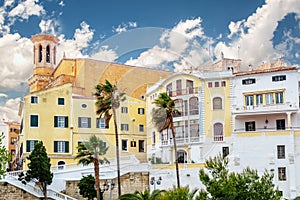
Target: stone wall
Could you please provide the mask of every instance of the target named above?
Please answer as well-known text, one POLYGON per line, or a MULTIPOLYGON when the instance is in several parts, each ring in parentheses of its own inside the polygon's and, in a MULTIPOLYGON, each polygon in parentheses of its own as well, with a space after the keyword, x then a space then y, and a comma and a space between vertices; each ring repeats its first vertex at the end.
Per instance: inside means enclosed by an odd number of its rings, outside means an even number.
POLYGON ((21 189, 9 184, 10 183, 4 182, 0 182, 0 200, 39 200, 40 198, 34 196, 21 189))
MULTIPOLYGON (((121 177, 121 188, 122 194, 135 192, 136 190, 140 191, 144 191, 145 189, 149 189, 149 173, 147 172, 137 172, 133 173, 130 173, 126 174, 121 177)), ((67 181, 66 184, 66 190, 62 193, 64 193, 75 198, 79 200, 86 200, 79 194, 79 190, 77 185, 80 181, 67 181)), ((112 200, 114 200, 118 198, 118 194, 117 187, 118 189, 117 183, 117 179, 114 179, 115 185, 114 189, 110 191, 110 190, 104 192, 104 198, 105 200, 109 200, 110 199, 110 195, 112 195, 112 200)), ((105 182, 103 179, 103 181, 101 180, 99 185, 103 186, 105 182)))

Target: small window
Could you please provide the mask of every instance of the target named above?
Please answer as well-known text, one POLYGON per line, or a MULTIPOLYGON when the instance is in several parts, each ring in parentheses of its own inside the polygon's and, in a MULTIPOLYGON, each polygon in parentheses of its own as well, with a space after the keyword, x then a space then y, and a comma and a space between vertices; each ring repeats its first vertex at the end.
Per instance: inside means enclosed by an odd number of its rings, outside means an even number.
POLYGON ((266 95, 266 104, 271 105, 269 104, 274 104, 273 93, 269 93, 267 94, 266 95))
POLYGON ((136 147, 136 141, 131 141, 130 144, 131 147, 136 147))
POLYGON ((13 145, 17 143, 17 138, 16 137, 12 137, 11 140, 11 144, 13 145))
POLYGON ((280 159, 285 159, 285 145, 277 145, 277 158, 280 159))
POLYGON ((263 103, 263 101, 262 94, 258 94, 257 96, 256 94, 256 105, 262 105, 263 103))
POLYGON ((38 127, 39 120, 38 119, 38 115, 30 115, 30 127, 38 127))
POLYGON ((57 168, 59 170, 63 170, 65 167, 65 162, 63 161, 58 161, 57 168))
POLYGON ((277 76, 272 76, 272 80, 273 82, 284 81, 286 80, 286 75, 279 75, 277 76))
POLYGON ((121 113, 128 113, 128 107, 121 107, 121 113))
POLYGON ((256 130, 255 125, 255 121, 251 121, 249 122, 245 122, 245 130, 248 131, 255 131, 256 130))
POLYGON ((221 87, 226 87, 226 81, 222 81, 221 83, 221 87))
POLYGON ((34 150, 34 147, 35 143, 39 142, 37 141, 39 140, 27 140, 26 143, 26 152, 30 152, 34 150))
POLYGON ((63 98, 58 98, 58 105, 65 105, 65 99, 63 98))
POLYGON ((245 85, 255 84, 256 83, 256 79, 252 78, 248 79, 244 79, 242 80, 242 84, 245 85))
POLYGON ((96 128, 105 129, 106 129, 106 123, 105 118, 97 118, 96 121, 96 128))
POLYGON ((128 124, 121 124, 121 131, 128 131, 129 129, 129 128, 128 124))
POLYGON ((31 96, 31 104, 38 104, 38 97, 36 96, 31 96))
POLYGON ((122 140, 122 151, 128 151, 128 147, 127 140, 122 140))
POLYGON ((83 108, 87 108, 87 104, 81 104, 82 109, 83 108))
POLYGON ((139 152, 145 152, 145 141, 143 140, 139 140, 139 145, 138 149, 139 147, 139 152))
POLYGON ((212 88, 212 82, 208 82, 208 88, 212 88))
POLYGON ((276 129, 279 130, 285 130, 285 119, 280 119, 276 120, 276 129))
POLYGON ((222 151, 223 157, 224 159, 228 154, 229 156, 229 147, 222 147, 222 151))
POLYGON ((213 110, 218 110, 222 109, 222 98, 220 97, 216 97, 214 98, 213 99, 213 110))
POLYGON ((54 116, 54 127, 61 128, 67 128, 68 126, 68 117, 66 116, 54 116))
POLYGON ((219 123, 215 123, 213 127, 214 127, 214 141, 223 141, 223 135, 224 137, 223 132, 223 124, 219 123))
POLYGON ((54 141, 54 152, 59 153, 68 153, 69 151, 69 142, 67 141, 54 141))
POLYGON ((78 117, 78 127, 81 128, 91 128, 91 118, 89 117, 78 117))
POLYGON ((144 132, 144 125, 143 124, 139 124, 139 132, 144 132))
POLYGON ((277 92, 279 93, 275 93, 275 100, 276 104, 282 104, 283 102, 283 92, 277 92))
POLYGON ((284 167, 279 167, 278 170, 278 180, 281 181, 286 181, 286 168, 284 167))
POLYGON ((254 104, 254 99, 253 95, 247 95, 246 97, 245 95, 245 100, 246 106, 253 106, 254 104))
POLYGON ((138 114, 143 115, 144 113, 144 108, 138 108, 138 114))
POLYGON ((214 85, 217 89, 217 87, 221 87, 220 86, 219 82, 214 82, 214 85))

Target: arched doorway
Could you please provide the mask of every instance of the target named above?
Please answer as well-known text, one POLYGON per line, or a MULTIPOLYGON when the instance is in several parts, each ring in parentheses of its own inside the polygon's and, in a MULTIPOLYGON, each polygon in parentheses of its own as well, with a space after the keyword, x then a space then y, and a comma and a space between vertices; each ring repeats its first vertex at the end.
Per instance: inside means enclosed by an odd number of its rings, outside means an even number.
POLYGON ((58 161, 58 162, 57 166, 58 165, 57 169, 60 170, 64 169, 65 167, 65 162, 63 161, 58 161))
POLYGON ((178 163, 187 163, 187 154, 185 150, 179 150, 177 151, 178 163))

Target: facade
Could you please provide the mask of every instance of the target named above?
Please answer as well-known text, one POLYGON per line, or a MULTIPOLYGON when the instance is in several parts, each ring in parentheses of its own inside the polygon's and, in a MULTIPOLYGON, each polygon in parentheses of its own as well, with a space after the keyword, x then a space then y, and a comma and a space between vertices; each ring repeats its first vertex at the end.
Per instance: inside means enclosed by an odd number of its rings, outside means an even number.
POLYGON ((16 161, 16 153, 18 150, 17 146, 17 142, 20 131, 20 123, 16 122, 5 122, 8 126, 9 133, 8 136, 8 152, 10 153, 11 157, 11 161, 10 161, 8 166, 8 170, 14 170, 18 169, 16 161))
POLYGON ((31 92, 25 95, 21 104, 19 114, 22 121, 21 125, 22 129, 18 143, 19 147, 18 157, 25 168, 27 167, 27 160, 25 159, 33 149, 36 141, 43 141, 46 148, 48 155, 51 159, 51 165, 63 169, 67 164, 79 162, 73 158, 77 155, 77 147, 79 143, 87 140, 91 135, 96 135, 106 142, 109 149, 105 157, 110 158, 115 158, 115 141, 113 120, 107 121, 96 116, 95 99, 93 95, 95 91, 95 86, 108 80, 113 84, 117 83, 118 89, 126 93, 126 100, 121 103, 120 107, 117 111, 118 115, 117 117, 121 150, 121 156, 126 156, 135 155, 142 162, 147 162, 146 149, 145 96, 147 87, 164 78, 172 74, 171 72, 163 71, 86 59, 71 59, 63 58, 57 65, 55 60, 56 50, 56 45, 59 41, 54 36, 46 34, 39 34, 31 37, 34 47, 34 58, 33 73, 28 82, 31 92))

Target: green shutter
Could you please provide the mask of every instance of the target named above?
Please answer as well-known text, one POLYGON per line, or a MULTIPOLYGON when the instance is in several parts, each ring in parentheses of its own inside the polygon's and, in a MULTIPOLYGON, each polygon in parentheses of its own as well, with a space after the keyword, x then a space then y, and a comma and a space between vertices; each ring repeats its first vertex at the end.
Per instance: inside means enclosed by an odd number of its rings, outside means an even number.
POLYGON ((67 141, 65 141, 65 153, 68 153, 69 151, 69 142, 67 141))
POLYGON ((96 118, 96 128, 99 128, 100 118, 96 118))
POLYGON ((81 128, 81 117, 78 117, 78 127, 81 128))
POLYGON ((91 118, 88 118, 88 128, 91 128, 91 118))
POLYGON ((54 141, 54 152, 58 152, 58 141, 54 141))
POLYGON ((30 118, 30 126, 33 127, 38 127, 38 116, 36 115, 31 115, 30 118))
POLYGON ((58 127, 58 117, 56 116, 54 116, 54 127, 58 127))
POLYGON ((26 142, 26 152, 30 152, 30 141, 28 139, 26 142))
POLYGON ((68 117, 65 117, 65 128, 69 127, 68 126, 68 117))

